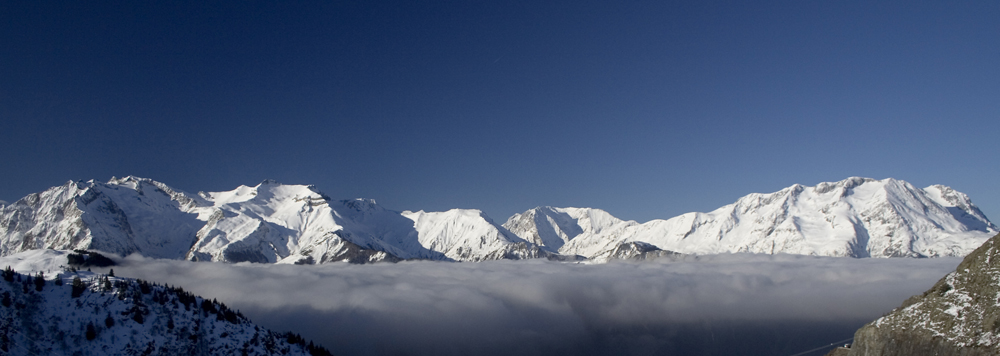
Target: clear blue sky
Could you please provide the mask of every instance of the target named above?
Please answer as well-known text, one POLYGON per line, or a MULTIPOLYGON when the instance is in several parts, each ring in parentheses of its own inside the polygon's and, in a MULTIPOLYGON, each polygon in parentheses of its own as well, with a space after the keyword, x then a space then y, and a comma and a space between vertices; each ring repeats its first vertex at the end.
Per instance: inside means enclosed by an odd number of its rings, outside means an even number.
POLYGON ((9 201, 72 180, 138 175, 192 192, 226 190, 270 178, 286 183, 314 184, 334 198, 369 197, 394 210, 479 208, 498 221, 538 205, 598 207, 622 218, 641 221, 715 209, 751 192, 772 192, 795 183, 810 185, 855 176, 904 179, 916 185, 945 184, 967 193, 996 222, 1000 214, 1000 1, 929 2, 901 1, 672 2, 406 1, 220 3, 11 1, 0 3, 0 199, 9 201))

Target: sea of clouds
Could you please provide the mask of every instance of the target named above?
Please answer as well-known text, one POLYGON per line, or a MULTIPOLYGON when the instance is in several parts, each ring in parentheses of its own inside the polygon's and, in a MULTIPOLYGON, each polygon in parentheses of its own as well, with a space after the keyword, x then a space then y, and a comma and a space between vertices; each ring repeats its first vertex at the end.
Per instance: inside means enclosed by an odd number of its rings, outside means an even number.
POLYGON ((775 256, 735 254, 630 263, 588 264, 550 262, 544 260, 455 263, 422 261, 366 265, 334 264, 311 266, 206 263, 127 257, 115 268, 115 274, 177 286, 236 308, 259 324, 279 331, 292 330, 327 347, 337 355, 539 355, 571 353, 585 355, 789 355, 853 336, 853 330, 898 306, 905 298, 922 292, 958 265, 959 258, 913 259, 860 259, 779 255, 775 256))

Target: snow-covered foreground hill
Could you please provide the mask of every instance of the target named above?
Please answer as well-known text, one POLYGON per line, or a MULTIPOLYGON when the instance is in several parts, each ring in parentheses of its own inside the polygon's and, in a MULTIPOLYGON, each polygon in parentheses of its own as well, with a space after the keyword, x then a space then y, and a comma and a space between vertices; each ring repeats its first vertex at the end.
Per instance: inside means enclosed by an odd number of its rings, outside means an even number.
POLYGON ((940 185, 919 189, 903 181, 856 178, 809 187, 796 185, 771 194, 751 194, 709 213, 690 213, 669 219, 641 223, 621 220, 599 209, 539 207, 516 215, 500 226, 478 209, 455 209, 443 212, 390 211, 368 199, 334 200, 313 187, 265 181, 255 186, 242 186, 230 191, 189 194, 150 179, 127 177, 106 182, 69 182, 0 207, 0 256, 36 249, 92 249, 123 255, 138 253, 148 257, 202 261, 315 264, 344 261, 357 263, 409 260, 477 261, 547 257, 554 259, 588 258, 595 261, 628 258, 647 259, 679 252, 686 254, 749 253, 868 257, 933 257, 966 255, 998 230, 964 194, 940 185))
POLYGON ((308 345, 296 334, 279 334, 256 326, 239 311, 229 308, 225 304, 195 296, 183 290, 131 279, 89 272, 64 270, 68 253, 64 251, 36 250, 0 259, 0 264, 13 269, 4 271, 0 286, 0 354, 7 355, 290 355, 330 354, 324 349, 308 345))
POLYGON ((732 255, 690 256, 637 263, 573 264, 543 260, 452 263, 429 261, 406 261, 394 264, 332 264, 305 266, 262 264, 219 264, 129 257, 113 268, 116 274, 174 285, 237 308, 263 327, 300 333, 341 355, 536 355, 559 354, 590 355, 790 355, 849 337, 858 327, 898 305, 899 301, 921 291, 959 263, 959 258, 907 259, 862 259, 785 255, 732 255))
POLYGON ((795 185, 771 194, 751 194, 709 213, 690 213, 665 220, 654 220, 643 224, 618 219, 599 209, 539 207, 511 217, 503 226, 550 251, 607 260, 624 243, 643 242, 661 249, 688 254, 708 254, 740 252, 770 254, 780 253, 827 256, 874 257, 922 257, 965 256, 999 231, 964 194, 941 184, 919 189, 904 181, 892 179, 877 180, 862 178, 851 178, 839 182, 823 183, 813 187, 795 185))

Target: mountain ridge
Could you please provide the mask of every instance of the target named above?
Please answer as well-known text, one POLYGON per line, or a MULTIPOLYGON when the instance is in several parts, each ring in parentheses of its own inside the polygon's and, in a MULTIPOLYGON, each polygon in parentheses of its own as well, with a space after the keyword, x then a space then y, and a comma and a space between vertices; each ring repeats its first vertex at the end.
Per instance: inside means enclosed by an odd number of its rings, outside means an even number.
MULTIPOLYGON (((999 230, 964 194, 942 185, 935 185, 921 189, 901 180, 852 177, 841 181, 821 183, 811 187, 796 184, 773 193, 752 193, 740 198, 736 202, 706 213, 694 212, 663 220, 654 220, 644 223, 618 221, 617 227, 599 234, 583 233, 564 241, 557 251, 563 254, 576 254, 604 260, 623 243, 643 242, 664 250, 693 254, 730 253, 782 253, 858 257, 918 257, 961 256, 970 252, 999 230)), ((545 224, 543 219, 529 219, 544 210, 554 213, 570 212, 577 208, 539 207, 514 216, 505 226, 526 236, 544 235, 563 230, 566 222, 545 224), (531 227, 531 222, 544 222, 531 227)))
POLYGON ((754 253, 783 253, 859 257, 915 257, 960 256, 968 253, 998 230, 965 194, 940 184, 921 189, 901 180, 853 177, 810 187, 797 184, 773 193, 753 193, 708 213, 689 213, 668 219, 641 223, 622 220, 600 209, 539 207, 514 215, 500 225, 479 209, 455 209, 439 212, 389 210, 370 199, 334 200, 311 185, 285 185, 269 179, 254 186, 242 185, 230 191, 187 193, 150 179, 130 176, 102 181, 73 181, 28 196, 0 208, 0 256, 33 249, 93 249, 123 255, 138 253, 151 257, 205 261, 310 264, 343 261, 357 263, 419 259, 449 261, 482 261, 500 259, 548 258, 566 260, 590 259, 597 262, 673 254, 754 253))

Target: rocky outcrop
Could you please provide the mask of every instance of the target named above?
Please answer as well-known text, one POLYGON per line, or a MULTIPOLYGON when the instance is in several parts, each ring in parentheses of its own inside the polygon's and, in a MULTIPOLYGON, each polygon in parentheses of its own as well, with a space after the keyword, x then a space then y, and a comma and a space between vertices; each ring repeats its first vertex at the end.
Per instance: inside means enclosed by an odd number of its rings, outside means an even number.
POLYGON ((839 347, 833 350, 832 350, 824 356, 849 356, 850 354, 851 349, 846 347, 839 347))
POLYGON ((855 341, 850 350, 850 356, 880 356, 951 355, 971 356, 986 355, 1000 355, 1000 234, 990 239, 966 257, 956 270, 943 278, 923 294, 912 297, 890 313, 864 326, 855 333, 855 341))
POLYGON ((680 257, 684 255, 673 251, 661 249, 651 244, 638 241, 624 242, 620 244, 613 249, 604 254, 594 257, 595 261, 629 260, 636 261, 652 260, 665 257, 680 257))

